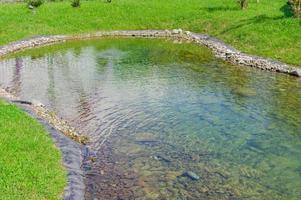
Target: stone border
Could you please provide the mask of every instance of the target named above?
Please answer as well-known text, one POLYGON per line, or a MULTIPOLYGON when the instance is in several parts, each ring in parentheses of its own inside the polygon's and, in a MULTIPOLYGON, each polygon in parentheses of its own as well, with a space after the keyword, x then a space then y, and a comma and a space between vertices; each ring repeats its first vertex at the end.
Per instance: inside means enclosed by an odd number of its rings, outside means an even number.
POLYGON ((172 30, 140 30, 118 31, 108 31, 92 33, 88 34, 70 35, 42 36, 24 40, 19 41, 0 47, 0 58, 8 54, 35 47, 42 46, 73 40, 86 39, 106 37, 144 37, 167 38, 184 39, 202 45, 206 46, 211 49, 215 56, 224 60, 232 64, 237 65, 253 67, 258 68, 265 70, 278 72, 296 76, 301 77, 301 67, 291 65, 283 63, 279 61, 274 60, 256 56, 249 55, 241 52, 219 40, 213 37, 207 35, 189 32, 190 31, 184 31, 180 29, 176 29, 172 30))

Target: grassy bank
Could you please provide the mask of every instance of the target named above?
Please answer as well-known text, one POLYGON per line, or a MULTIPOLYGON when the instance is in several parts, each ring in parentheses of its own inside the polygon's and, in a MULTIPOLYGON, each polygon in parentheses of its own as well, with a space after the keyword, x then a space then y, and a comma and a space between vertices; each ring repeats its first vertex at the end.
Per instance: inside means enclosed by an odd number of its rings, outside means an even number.
POLYGON ((17 199, 35 199, 39 200, 46 199, 60 199, 66 182, 65 172, 61 164, 61 155, 58 149, 56 149, 51 139, 41 125, 14 106, 9 104, 7 104, 0 100, 0 173, 0 199, 14 200, 17 199))
POLYGON ((12 4, 0 5, 0 44, 5 44, 15 40, 31 36, 47 34, 67 34, 85 32, 91 32, 99 30, 136 29, 165 29, 180 28, 197 32, 210 34, 219 38, 239 49, 245 52, 281 60, 285 62, 301 66, 301 20, 290 17, 292 14, 287 5, 285 0, 262 0, 257 4, 255 0, 251 1, 249 8, 244 11, 240 10, 234 0, 163 0, 145 0, 141 1, 133 0, 113 0, 112 4, 101 1, 83 1, 80 8, 72 8, 69 1, 48 3, 43 5, 34 13, 26 8, 25 4, 12 4))

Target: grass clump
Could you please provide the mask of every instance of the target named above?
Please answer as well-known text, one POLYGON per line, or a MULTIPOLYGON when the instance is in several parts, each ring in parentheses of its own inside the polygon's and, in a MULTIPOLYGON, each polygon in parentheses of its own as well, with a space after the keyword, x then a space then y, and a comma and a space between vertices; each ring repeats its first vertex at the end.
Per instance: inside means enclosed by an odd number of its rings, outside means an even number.
POLYGON ((61 155, 58 149, 56 149, 51 139, 41 125, 33 119, 28 116, 16 107, 10 104, 0 101, 0 174, 0 196, 7 200, 24 199, 60 199, 64 188, 66 184, 66 175, 61 163, 61 155))
POLYGON ((75 7, 80 7, 80 0, 72 0, 71 5, 72 7, 77 8, 75 7))
POLYGON ((31 7, 36 8, 40 6, 44 3, 43 0, 28 0, 27 3, 28 6, 31 7))

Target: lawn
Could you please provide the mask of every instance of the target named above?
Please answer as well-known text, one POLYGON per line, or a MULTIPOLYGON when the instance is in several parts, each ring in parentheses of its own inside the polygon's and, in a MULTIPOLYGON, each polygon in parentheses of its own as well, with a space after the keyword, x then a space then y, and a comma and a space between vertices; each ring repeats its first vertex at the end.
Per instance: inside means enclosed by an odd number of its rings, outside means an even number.
POLYGON ((64 188, 66 184, 66 174, 61 162, 61 155, 58 149, 57 150, 48 134, 40 124, 16 107, 14 105, 8 104, 0 100, 0 173, 0 199, 12 200, 19 199, 60 199, 64 188))
POLYGON ((248 9, 243 11, 238 8, 235 0, 163 0, 113 0, 112 3, 105 3, 105 0, 99 0, 97 1, 82 1, 81 8, 72 8, 69 1, 59 2, 48 2, 43 5, 34 12, 27 9, 25 4, 6 4, 0 5, 0 44, 6 44, 15 40, 32 36, 40 35, 59 34, 68 34, 90 32, 101 30, 136 29, 169 29, 178 28, 211 35, 221 39, 235 47, 245 52, 271 58, 278 59, 287 63, 294 64, 301 66, 301 20, 293 18, 285 0, 262 0, 256 4, 256 0, 252 0, 248 9))

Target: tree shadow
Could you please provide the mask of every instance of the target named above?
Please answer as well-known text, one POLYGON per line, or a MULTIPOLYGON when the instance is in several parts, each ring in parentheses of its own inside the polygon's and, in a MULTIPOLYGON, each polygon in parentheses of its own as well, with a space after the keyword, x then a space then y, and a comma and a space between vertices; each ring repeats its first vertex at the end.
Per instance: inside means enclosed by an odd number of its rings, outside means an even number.
POLYGON ((283 12, 285 17, 293 17, 294 15, 294 13, 291 6, 287 3, 287 4, 281 7, 280 10, 281 11, 283 12))
POLYGON ((269 21, 281 20, 287 18, 286 16, 270 17, 266 15, 259 15, 252 18, 244 20, 239 21, 236 25, 231 26, 228 28, 220 32, 220 34, 223 34, 231 31, 237 29, 241 28, 248 25, 253 24, 263 23, 269 21))
POLYGON ((201 8, 199 9, 202 10, 209 12, 216 12, 225 11, 223 12, 230 11, 237 11, 241 10, 237 7, 223 6, 217 6, 213 7, 209 7, 201 8))
MULTIPOLYGON (((223 34, 242 27, 252 24, 265 23, 263 22, 272 21, 281 20, 287 18, 292 18, 294 15, 294 13, 290 5, 288 4, 286 4, 280 8, 280 11, 284 12, 282 16, 272 17, 270 17, 266 15, 259 15, 249 19, 239 21, 237 24, 230 27, 219 33, 222 34, 223 34)), ((301 26, 301 21, 300 24, 301 26)))

